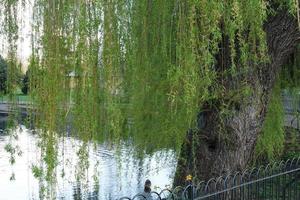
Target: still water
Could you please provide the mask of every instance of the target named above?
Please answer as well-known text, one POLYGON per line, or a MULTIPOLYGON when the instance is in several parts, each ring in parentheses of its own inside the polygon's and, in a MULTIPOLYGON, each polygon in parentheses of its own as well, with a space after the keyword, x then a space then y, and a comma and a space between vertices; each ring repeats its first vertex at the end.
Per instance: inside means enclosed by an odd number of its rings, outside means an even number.
MULTIPOLYGON (((56 170, 57 177, 55 189, 55 193, 58 199, 116 199, 125 196, 131 197, 143 190, 144 181, 149 178, 152 182, 152 189, 155 190, 171 186, 176 164, 176 159, 174 153, 170 150, 166 150, 154 153, 153 155, 140 159, 133 156, 129 147, 123 146, 117 154, 113 146, 105 144, 88 144, 89 150, 89 167, 85 174, 86 178, 85 184, 77 182, 75 177, 78 166, 78 157, 76 153, 82 144, 81 140, 71 137, 59 138, 58 162, 59 164, 56 170), (95 175, 99 178, 98 184, 96 186, 93 177, 95 175), (62 179, 61 173, 65 173, 62 179)), ((19 145, 21 154, 16 156, 16 162, 12 165, 9 163, 10 155, 4 148, 8 144, 11 137, 2 131, 0 131, 0 200, 16 200, 39 199, 39 189, 42 183, 34 177, 32 171, 32 166, 40 164, 40 149, 37 144, 38 140, 37 136, 23 125, 19 125, 14 131, 19 137, 13 141, 14 145, 19 145), (12 174, 15 174, 15 180, 10 180, 12 174)), ((3 129, 3 125, 0 129, 3 129)))

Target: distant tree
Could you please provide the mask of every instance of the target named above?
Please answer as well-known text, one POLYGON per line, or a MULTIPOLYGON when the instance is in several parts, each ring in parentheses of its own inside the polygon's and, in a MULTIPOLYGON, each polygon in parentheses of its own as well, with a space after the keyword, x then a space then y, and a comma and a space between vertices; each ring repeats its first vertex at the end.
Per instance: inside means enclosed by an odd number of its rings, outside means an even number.
POLYGON ((23 79, 25 78, 26 74, 24 75, 23 71, 22 73, 22 69, 23 67, 21 62, 17 64, 16 68, 15 72, 16 70, 15 74, 16 78, 15 76, 17 87, 18 85, 21 89, 23 86, 23 79))
POLYGON ((28 69, 22 80, 21 90, 24 95, 27 95, 29 91, 29 71, 28 69))
POLYGON ((7 91, 7 64, 6 62, 0 54, 0 93, 5 94, 7 91))

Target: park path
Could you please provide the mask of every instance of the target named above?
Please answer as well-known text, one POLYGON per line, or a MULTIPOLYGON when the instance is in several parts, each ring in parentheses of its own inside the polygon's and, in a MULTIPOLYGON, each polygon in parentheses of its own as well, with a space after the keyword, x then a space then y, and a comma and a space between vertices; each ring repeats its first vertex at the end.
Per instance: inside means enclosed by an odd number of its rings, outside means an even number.
POLYGON ((22 114, 27 114, 27 109, 31 107, 32 106, 28 103, 17 103, 16 106, 10 106, 13 105, 7 102, 1 102, 0 105, 0 114, 4 115, 8 115, 10 113, 16 111, 16 110, 22 114))

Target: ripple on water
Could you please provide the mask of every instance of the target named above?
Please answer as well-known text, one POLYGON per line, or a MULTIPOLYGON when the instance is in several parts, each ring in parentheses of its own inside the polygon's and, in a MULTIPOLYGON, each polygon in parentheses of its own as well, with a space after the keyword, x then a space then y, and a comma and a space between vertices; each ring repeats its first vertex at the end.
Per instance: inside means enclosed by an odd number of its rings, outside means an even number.
MULTIPOLYGON (((111 145, 101 144, 97 145, 95 149, 91 143, 89 155, 90 167, 87 173, 89 181, 85 190, 80 183, 76 184, 75 173, 75 169, 78 165, 78 161, 76 153, 82 143, 76 138, 69 137, 63 139, 59 146, 59 161, 63 161, 65 165, 57 167, 58 175, 63 168, 66 172, 65 178, 57 177, 57 194, 64 199, 72 199, 79 195, 86 197, 91 197, 95 195, 95 191, 99 191, 99 199, 114 199, 123 196, 131 196, 140 191, 146 178, 150 178, 154 186, 164 187, 172 182, 170 177, 174 170, 175 166, 171 164, 165 165, 159 159, 169 159, 170 163, 174 162, 174 155, 169 152, 162 152, 163 157, 158 156, 146 157, 143 161, 139 161, 131 155, 132 150, 124 145, 117 156, 115 149, 111 145), (99 162, 97 169, 99 170, 99 185, 95 185, 92 178, 94 171, 94 165, 99 162)), ((17 142, 22 148, 23 153, 21 157, 17 159, 14 167, 16 174, 16 180, 13 185, 9 180, 9 175, 5 178, 0 177, 0 194, 5 196, 6 191, 14 191, 18 190, 27 197, 38 199, 39 191, 39 186, 38 181, 33 177, 30 166, 39 162, 40 157, 39 149, 36 145, 38 141, 37 136, 32 134, 33 133, 22 126, 23 131, 18 129, 20 137, 17 142), (3 188, 7 188, 3 192, 3 188)), ((6 142, 9 136, 1 134, 0 130, 0 174, 11 173, 11 168, 8 162, 8 155, 4 148, 6 142)), ((18 196, 10 192, 10 199, 18 199, 18 196)))

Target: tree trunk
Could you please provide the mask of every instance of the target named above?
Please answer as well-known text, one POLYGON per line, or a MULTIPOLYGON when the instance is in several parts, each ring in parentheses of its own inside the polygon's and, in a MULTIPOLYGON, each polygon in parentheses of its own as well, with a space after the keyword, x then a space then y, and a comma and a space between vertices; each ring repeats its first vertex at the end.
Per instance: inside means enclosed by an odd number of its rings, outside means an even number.
MULTIPOLYGON (((280 71, 281 67, 285 60, 293 51, 300 38, 300 36, 296 20, 286 12, 282 11, 275 15, 269 17, 264 27, 267 35, 267 42, 270 61, 267 65, 255 67, 255 70, 249 74, 248 80, 251 80, 251 87, 253 92, 241 103, 237 106, 231 106, 230 111, 235 114, 224 117, 220 121, 220 110, 217 102, 203 106, 205 111, 200 113, 197 120, 201 122, 201 126, 198 131, 189 132, 188 136, 182 147, 181 155, 178 161, 177 170, 175 176, 174 185, 184 185, 186 175, 191 174, 199 180, 205 180, 232 171, 241 170, 245 168, 251 159, 252 154, 266 114, 266 110, 270 94, 276 78, 280 71)), ((230 89, 230 84, 224 84, 224 88, 230 89)), ((227 49, 227 55, 229 50, 227 49)))

